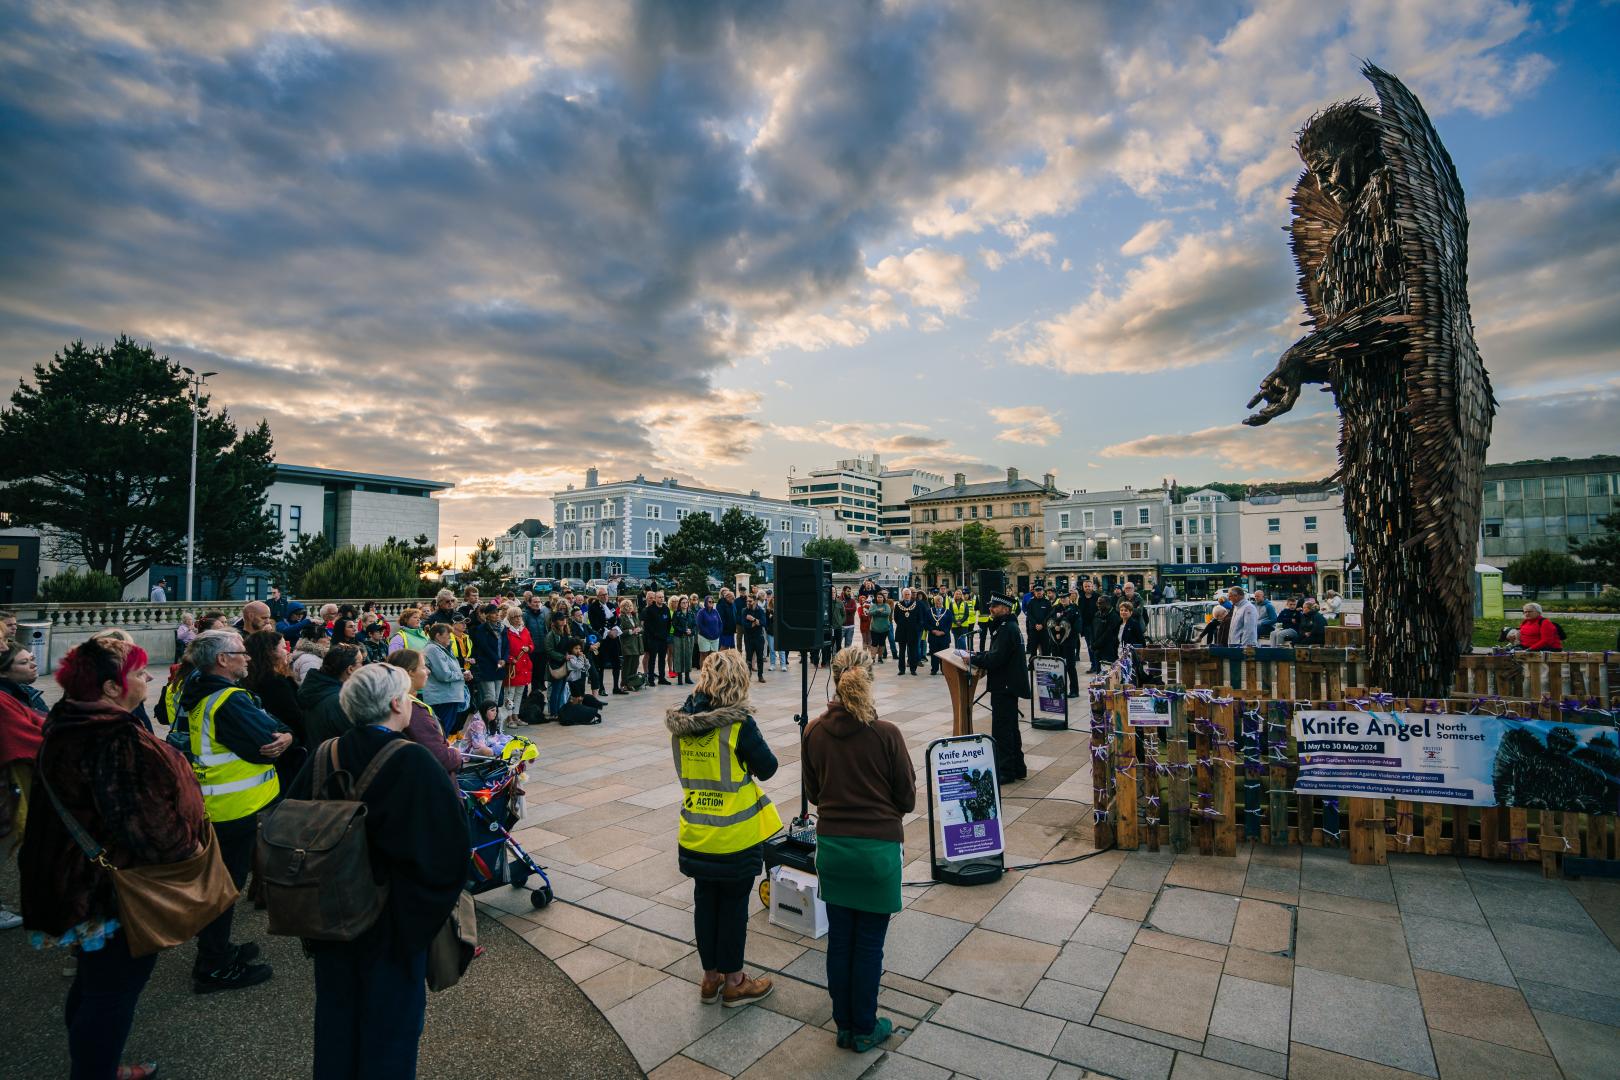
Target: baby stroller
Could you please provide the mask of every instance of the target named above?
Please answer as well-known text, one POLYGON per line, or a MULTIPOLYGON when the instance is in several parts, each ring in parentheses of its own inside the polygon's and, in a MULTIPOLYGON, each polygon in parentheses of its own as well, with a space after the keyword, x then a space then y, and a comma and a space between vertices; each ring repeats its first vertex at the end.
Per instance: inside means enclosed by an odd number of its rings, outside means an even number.
POLYGON ((508 830, 517 820, 513 803, 519 777, 527 760, 536 755, 527 740, 513 739, 500 757, 466 756, 456 779, 467 814, 470 852, 466 888, 473 895, 507 884, 517 889, 526 886, 531 876, 538 874, 541 884, 530 892, 533 908, 544 908, 553 900, 553 891, 544 869, 528 855, 508 830))

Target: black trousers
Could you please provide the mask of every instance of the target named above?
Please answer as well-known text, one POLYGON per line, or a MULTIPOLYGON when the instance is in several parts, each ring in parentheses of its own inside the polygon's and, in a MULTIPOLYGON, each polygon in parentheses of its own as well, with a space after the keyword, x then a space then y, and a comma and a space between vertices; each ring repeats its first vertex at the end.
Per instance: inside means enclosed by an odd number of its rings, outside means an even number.
POLYGON ((995 741, 998 779, 1003 783, 1022 778, 1027 774, 1021 742, 1019 697, 1010 693, 992 693, 990 697, 992 720, 992 735, 995 741))
MULTIPOLYGON (((222 858, 238 890, 244 886, 250 868, 257 828, 257 814, 252 814, 232 821, 213 823, 222 858)), ((198 950, 194 967, 197 972, 209 972, 225 967, 232 957, 231 931, 235 906, 227 909, 197 934, 198 950)))
POLYGON ((669 669, 668 654, 668 641, 649 641, 647 643, 647 673, 650 681, 667 682, 669 669))
POLYGON ((714 971, 729 974, 742 970, 743 966, 749 901, 753 886, 753 880, 717 881, 694 878, 694 923, 697 949, 705 972, 714 971))
POLYGON ((914 673, 919 663, 919 640, 914 634, 908 633, 898 635, 895 642, 898 670, 903 673, 909 671, 914 673))
POLYGON ((67 995, 64 1016, 68 1032, 71 1080, 101 1080, 114 1074, 131 1029, 137 1002, 156 964, 157 954, 132 959, 125 934, 117 933, 98 950, 80 952, 75 977, 67 995))
POLYGON ((757 669, 759 676, 763 678, 766 657, 765 640, 763 633, 744 635, 745 658, 749 669, 753 670, 757 669))
POLYGON ((1067 696, 1072 698, 1078 696, 1077 650, 1072 650, 1064 656, 1067 684, 1067 696))
POLYGON ((313 956, 315 995, 313 1077, 317 1080, 389 1080, 415 1076, 425 1014, 427 949, 407 953, 393 948, 362 951, 348 943, 324 945, 313 956))

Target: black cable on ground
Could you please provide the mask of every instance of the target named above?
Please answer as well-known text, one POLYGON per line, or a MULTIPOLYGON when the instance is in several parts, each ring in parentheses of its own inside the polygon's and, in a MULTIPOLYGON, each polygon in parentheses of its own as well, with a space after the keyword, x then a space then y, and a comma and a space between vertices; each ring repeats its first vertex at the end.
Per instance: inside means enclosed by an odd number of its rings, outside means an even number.
MULTIPOLYGON (((1003 867, 1003 873, 1032 870, 1040 867, 1076 864, 1106 852, 1117 848, 1117 843, 1111 843, 1108 847, 1065 858, 1003 867)), ((929 880, 918 882, 902 882, 902 888, 924 888, 946 883, 929 880)), ((1077 800, 1061 799, 1053 799, 1049 801, 1060 801, 1086 805, 1077 800)))

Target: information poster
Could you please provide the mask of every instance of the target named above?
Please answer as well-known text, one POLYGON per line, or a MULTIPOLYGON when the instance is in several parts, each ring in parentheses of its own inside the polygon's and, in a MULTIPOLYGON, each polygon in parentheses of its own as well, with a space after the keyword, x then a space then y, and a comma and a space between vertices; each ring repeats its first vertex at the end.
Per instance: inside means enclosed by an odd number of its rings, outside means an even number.
POLYGON ((1001 854, 1004 848, 1001 821, 1001 804, 995 768, 994 743, 982 734, 938 741, 929 746, 928 764, 935 801, 935 816, 940 825, 944 858, 948 863, 1001 854))
POLYGON ((1048 656, 1037 656, 1032 659, 1035 685, 1034 710, 1034 720, 1060 721, 1065 726, 1068 719, 1066 666, 1062 657, 1048 656))
POLYGON ((1301 793, 1348 797, 1383 797, 1459 805, 1498 806, 1610 814, 1620 811, 1620 746, 1614 726, 1514 719, 1492 716, 1366 711, 1306 711, 1295 714, 1292 728, 1299 746, 1300 770, 1295 789, 1301 793))
POLYGON ((1127 723, 1136 727, 1170 727, 1169 698, 1143 693, 1130 693, 1127 697, 1127 723))

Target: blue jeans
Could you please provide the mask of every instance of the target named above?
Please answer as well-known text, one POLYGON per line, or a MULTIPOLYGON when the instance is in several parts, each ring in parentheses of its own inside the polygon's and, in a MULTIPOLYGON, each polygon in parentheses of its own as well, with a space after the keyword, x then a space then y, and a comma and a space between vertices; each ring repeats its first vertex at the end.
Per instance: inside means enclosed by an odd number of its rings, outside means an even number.
POLYGON ((416 1076, 418 1046, 424 1026, 427 950, 401 955, 388 946, 363 952, 347 944, 322 947, 314 955, 315 1001, 313 1077, 317 1080, 399 1080, 416 1076))
POLYGON ((114 1076, 131 1028, 137 1002, 155 966, 157 954, 132 959, 124 933, 116 933, 101 949, 80 952, 76 974, 67 996, 65 1010, 72 1080, 103 1080, 114 1076))
POLYGON ((548 688, 548 711, 555 718, 559 716, 563 707, 569 700, 569 690, 567 681, 562 679, 552 680, 548 688))
POLYGON ((876 1026, 879 982, 882 971, 883 948, 890 917, 888 913, 874 913, 827 903, 828 924, 827 977, 834 1019, 838 1029, 850 1031, 858 1035, 869 1035, 876 1026))

